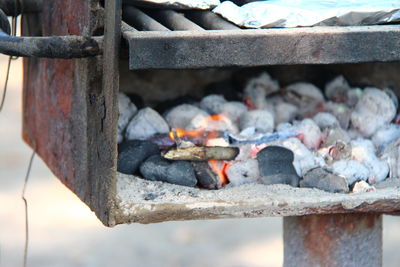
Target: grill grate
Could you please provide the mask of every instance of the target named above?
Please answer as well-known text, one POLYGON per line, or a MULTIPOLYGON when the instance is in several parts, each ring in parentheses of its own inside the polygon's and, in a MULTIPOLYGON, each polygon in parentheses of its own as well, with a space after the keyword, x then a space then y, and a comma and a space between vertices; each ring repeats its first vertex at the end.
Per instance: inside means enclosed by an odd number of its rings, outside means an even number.
POLYGON ((325 64, 398 61, 400 57, 400 25, 388 25, 337 27, 313 27, 270 29, 242 29, 236 26, 210 11, 193 10, 179 11, 160 9, 141 8, 125 5, 123 9, 123 36, 129 45, 129 66, 131 70, 138 69, 175 69, 221 67, 244 67, 274 65, 301 64, 325 64))

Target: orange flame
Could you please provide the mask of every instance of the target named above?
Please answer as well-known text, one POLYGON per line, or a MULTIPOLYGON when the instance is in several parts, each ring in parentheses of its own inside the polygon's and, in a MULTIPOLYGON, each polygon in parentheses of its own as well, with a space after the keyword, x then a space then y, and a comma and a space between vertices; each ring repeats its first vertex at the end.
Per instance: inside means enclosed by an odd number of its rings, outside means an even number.
POLYGON ((210 160, 209 163, 209 165, 213 171, 217 174, 221 182, 221 185, 224 186, 228 184, 229 182, 229 181, 226 174, 227 167, 228 168, 234 163, 228 163, 224 161, 210 160))

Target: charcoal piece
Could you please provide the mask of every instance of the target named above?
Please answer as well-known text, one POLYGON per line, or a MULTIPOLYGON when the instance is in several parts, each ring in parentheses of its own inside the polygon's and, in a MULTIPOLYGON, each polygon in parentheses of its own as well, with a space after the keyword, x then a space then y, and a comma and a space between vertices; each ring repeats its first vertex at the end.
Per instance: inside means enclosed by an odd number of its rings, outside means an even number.
POLYGON ((157 181, 162 181, 170 183, 175 184, 193 187, 195 186, 197 182, 193 167, 190 162, 184 161, 180 161, 170 162, 164 159, 159 155, 153 155, 148 158, 145 162, 140 165, 140 171, 143 177, 148 180, 157 181))
POLYGON ((117 170, 122 173, 127 174, 134 174, 138 169, 141 163, 149 157, 149 156, 160 153, 158 146, 152 142, 139 140, 130 140, 132 141, 127 141, 121 144, 118 149, 119 150, 118 159, 118 163, 117 170))
POLYGON ((167 100, 160 103, 156 105, 154 109, 160 113, 161 114, 162 114, 175 107, 182 104, 193 104, 199 101, 199 99, 195 97, 188 95, 184 95, 171 100, 167 100))
POLYGON ((294 186, 298 186, 299 178, 293 165, 294 155, 292 151, 288 149, 282 147, 276 146, 269 146, 261 150, 257 155, 257 160, 259 164, 259 168, 260 172, 261 180, 264 184, 288 184, 294 186))
POLYGON ((197 179, 199 185, 204 188, 211 189, 217 189, 221 186, 221 182, 217 174, 215 174, 209 165, 208 162, 192 162, 192 165, 194 169, 197 179))
POLYGON ((306 173, 303 178, 300 182, 300 187, 315 188, 334 193, 345 193, 349 192, 349 187, 347 182, 345 178, 334 174, 325 170, 321 168, 315 168, 306 173))

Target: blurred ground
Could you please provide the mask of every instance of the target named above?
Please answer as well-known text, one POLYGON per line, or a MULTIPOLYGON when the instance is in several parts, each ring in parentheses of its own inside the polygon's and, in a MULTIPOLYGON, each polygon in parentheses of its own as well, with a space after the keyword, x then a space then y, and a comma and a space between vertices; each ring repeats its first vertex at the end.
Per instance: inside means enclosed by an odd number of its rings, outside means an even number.
MULTIPOLYGON (((198 267, 202 266, 235 267, 281 266, 283 254, 281 218, 275 218, 178 222, 171 222, 149 225, 126 225, 109 228, 104 227, 87 207, 52 175, 40 158, 35 157, 27 192, 29 204, 30 235, 28 265, 32 267, 61 266, 93 266, 178 267, 198 267)), ((24 241, 24 214, 23 203, 20 197, 24 178, 31 151, 21 140, 21 94, 22 68, 21 59, 12 63, 11 78, 4 111, 0 115, 0 267, 21 266, 24 241)), ((384 220, 384 266, 396 267, 400 265, 400 255, 399 251, 400 233, 397 229, 398 218, 386 216, 384 220)), ((2 91, 6 68, 6 57, 0 55, 0 87, 2 91)))

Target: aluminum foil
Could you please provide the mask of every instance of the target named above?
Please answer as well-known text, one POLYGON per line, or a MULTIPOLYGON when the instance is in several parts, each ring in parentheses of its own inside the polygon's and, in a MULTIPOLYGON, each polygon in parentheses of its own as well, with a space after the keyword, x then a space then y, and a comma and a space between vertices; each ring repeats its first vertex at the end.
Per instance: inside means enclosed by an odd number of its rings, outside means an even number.
POLYGON ((288 27, 311 26, 343 26, 372 25, 400 21, 400 0, 384 0, 380 1, 360 0, 345 1, 341 0, 269 0, 265 1, 258 1, 239 6, 230 1, 223 2, 212 11, 239 26, 249 28, 288 27))
MULTIPOLYGON (((177 9, 211 9, 221 4, 219 0, 135 0, 134 2, 138 4, 145 5, 159 6, 177 9)), ((128 1, 131 2, 133 1, 128 1)))

